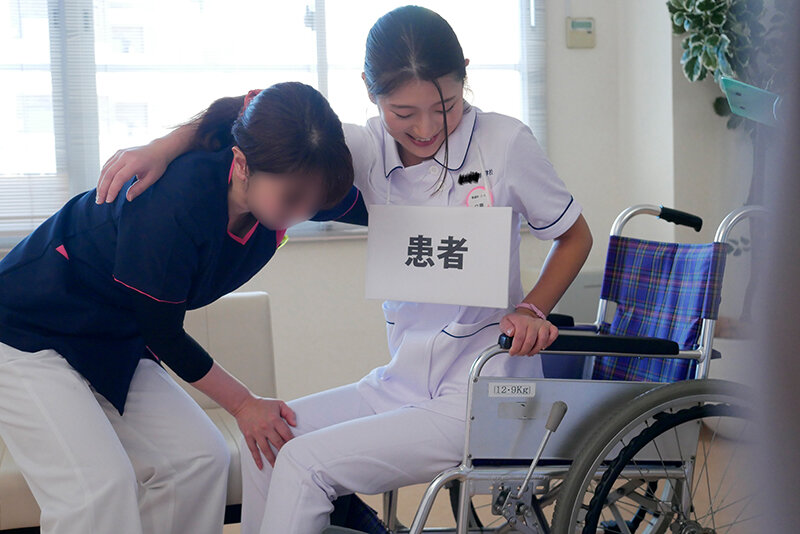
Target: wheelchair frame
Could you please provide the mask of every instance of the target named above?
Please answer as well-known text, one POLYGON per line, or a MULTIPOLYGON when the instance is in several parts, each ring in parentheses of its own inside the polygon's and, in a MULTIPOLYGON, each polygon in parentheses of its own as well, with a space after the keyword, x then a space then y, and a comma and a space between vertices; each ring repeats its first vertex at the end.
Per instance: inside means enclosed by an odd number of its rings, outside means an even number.
MULTIPOLYGON (((534 504, 548 504, 556 498, 559 488, 549 490, 549 479, 564 479, 570 469, 569 465, 537 465, 550 433, 546 433, 533 460, 527 466, 511 467, 494 467, 474 466, 471 451, 471 430, 474 418, 473 403, 476 397, 475 387, 481 380, 481 373, 486 363, 495 356, 506 353, 511 342, 501 336, 500 343, 485 350, 473 363, 469 376, 464 454, 459 465, 439 474, 428 486, 408 532, 415 534, 426 532, 454 532, 450 528, 423 529, 431 510, 435 497, 446 484, 455 480, 461 481, 455 533, 464 534, 468 532, 471 497, 473 486, 489 487, 490 492, 483 491, 474 493, 492 493, 496 497, 505 490, 504 502, 513 506, 527 506, 525 513, 532 515, 536 525, 544 527, 540 530, 517 524, 516 517, 506 515, 507 523, 496 530, 480 529, 481 532, 533 532, 550 532, 539 505, 532 507, 523 503, 522 497, 533 498, 534 504), (505 487, 505 484, 530 479, 533 473, 533 485, 505 487), (536 498, 537 490, 541 497, 536 498)), ((648 338, 634 338, 644 342, 630 349, 603 350, 603 344, 593 342, 607 338, 620 338, 620 336, 572 336, 562 333, 553 345, 540 353, 569 356, 594 355, 588 359, 585 369, 592 369, 594 356, 608 356, 691 359, 697 362, 694 373, 694 380, 707 380, 713 352, 712 345, 716 320, 703 318, 696 350, 679 350, 676 342, 665 348, 664 340, 648 338)), ((652 205, 637 205, 625 209, 615 220, 609 235, 618 237, 629 220, 635 216, 644 214, 653 215, 673 223, 692 227, 699 231, 702 224, 702 219, 687 213, 652 205)), ((728 214, 719 225, 713 242, 725 243, 732 228, 745 218, 764 214, 766 210, 757 206, 744 206, 728 214)), ((601 381, 623 388, 634 384, 647 390, 640 398, 644 398, 655 389, 664 389, 681 383, 665 384, 658 382, 601 381)), ((394 532, 396 527, 396 492, 384 494, 384 512, 388 527, 394 532)), ((688 471, 678 465, 671 473, 661 469, 652 474, 654 481, 673 476, 680 478, 692 474, 693 464, 688 471)), ((596 321, 588 325, 575 325, 599 330, 605 319, 609 301, 600 299, 596 321)), ((495 499, 493 513, 500 516, 499 501, 495 499)), ((595 476, 602 475, 602 466, 595 476)), ((643 474, 639 467, 637 474, 643 474)))

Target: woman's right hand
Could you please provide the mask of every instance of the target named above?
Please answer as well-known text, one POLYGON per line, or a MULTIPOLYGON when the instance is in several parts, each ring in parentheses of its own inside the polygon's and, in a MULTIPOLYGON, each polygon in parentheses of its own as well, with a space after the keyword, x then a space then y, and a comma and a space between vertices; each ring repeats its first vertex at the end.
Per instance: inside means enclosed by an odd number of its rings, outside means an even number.
POLYGON ((244 436, 247 445, 259 470, 263 468, 262 454, 273 467, 276 455, 272 448, 278 450, 294 436, 289 426, 296 426, 296 415, 286 403, 280 400, 251 396, 244 402, 234 414, 238 425, 244 436))
POLYGON ((100 204, 113 202, 126 182, 134 176, 138 176, 136 182, 127 190, 126 197, 129 202, 157 181, 164 173, 170 161, 155 141, 146 145, 119 150, 104 164, 97 186, 97 195, 96 202, 100 204))

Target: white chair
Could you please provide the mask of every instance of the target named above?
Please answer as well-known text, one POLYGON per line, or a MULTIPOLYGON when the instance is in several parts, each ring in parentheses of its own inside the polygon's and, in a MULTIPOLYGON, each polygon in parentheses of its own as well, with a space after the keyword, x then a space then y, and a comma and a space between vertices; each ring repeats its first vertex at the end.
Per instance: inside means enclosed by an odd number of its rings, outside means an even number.
MULTIPOLYGON (((243 382, 257 395, 275 397, 275 379, 269 296, 266 292, 231 293, 204 308, 188 312, 185 322, 185 328, 219 363, 243 382)), ((8 452, 4 443, 0 439, 0 531, 12 529, 25 529, 18 532, 38 532, 40 510, 18 468, 8 452)), ((212 400, 179 379, 178 383, 182 385, 206 412, 224 436, 231 453, 231 460, 228 483, 226 522, 238 522, 240 516, 242 492, 241 487, 239 438, 240 434, 235 419, 212 400)))

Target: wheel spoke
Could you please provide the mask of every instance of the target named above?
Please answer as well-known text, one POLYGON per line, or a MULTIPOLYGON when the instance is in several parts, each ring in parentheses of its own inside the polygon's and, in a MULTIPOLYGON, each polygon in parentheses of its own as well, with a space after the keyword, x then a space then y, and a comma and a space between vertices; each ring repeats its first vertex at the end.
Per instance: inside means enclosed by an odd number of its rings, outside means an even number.
MULTIPOLYGON (((705 471, 706 482, 709 501, 709 507, 711 515, 712 526, 716 531, 716 522, 713 503, 711 495, 711 484, 709 478, 709 471, 707 468, 705 471)), ((708 454, 707 454, 705 442, 703 440, 702 445, 704 453, 704 461, 708 464, 708 454)))
MULTIPOLYGON (((707 456, 701 469, 701 473, 698 475, 696 485, 692 489, 692 493, 695 493, 700 483, 701 478, 704 470, 708 468, 707 456)), ((718 429, 721 419, 722 418, 717 418, 716 424, 712 436, 711 440, 711 444, 709 446, 709 450, 713 444, 713 443, 716 438, 718 429)))
MULTIPOLYGON (((682 457, 683 451, 680 442, 680 438, 677 430, 678 426, 674 426, 673 430, 681 457, 681 465, 683 466, 684 478, 687 482, 685 486, 688 492, 689 504, 689 511, 692 515, 696 513, 693 507, 694 500, 693 495, 694 494, 691 488, 691 482, 687 468, 685 466, 689 463, 682 457)), ((683 510, 683 502, 679 503, 676 503, 681 505, 681 513, 685 515, 686 510, 683 510)), ((694 469, 694 462, 691 467, 694 469)), ((653 444, 657 446, 655 440, 653 444)))
MULTIPOLYGON (((726 501, 733 491, 737 486, 736 484, 730 484, 722 499, 720 501, 719 506, 723 506, 726 501)), ((716 502, 716 497, 721 490, 723 481, 727 473, 727 471, 730 465, 726 466, 726 471, 720 481, 717 490, 716 490, 714 499, 716 502)), ((736 440, 738 443, 745 432, 749 424, 747 420, 736 440)), ((735 455, 739 448, 737 447, 734 451, 729 462, 730 463, 735 455)))
MULTIPOLYGON (((738 446, 731 455, 727 462, 724 470, 720 479, 718 488, 712 500, 716 501, 717 497, 723 486, 723 483, 730 469, 733 464, 733 460, 738 452, 738 446)), ((747 421, 737 437, 736 441, 739 441, 744 433, 750 421, 747 421)), ((729 495, 735 485, 730 485, 727 492, 725 497, 729 495)), ((724 502, 725 498, 723 498, 721 502, 724 502)))
MULTIPOLYGON (((724 506, 716 508, 716 513, 718 514, 723 511, 735 506, 742 502, 751 500, 754 497, 751 495, 749 495, 727 504, 724 506)), ((696 521, 701 521, 707 518, 711 515, 711 511, 703 515, 696 518, 696 521)))
POLYGON ((625 520, 622 516, 621 513, 615 504, 610 504, 609 508, 619 529, 621 534, 632 534, 625 520))
MULTIPOLYGON (((744 513, 747 508, 753 501, 755 497, 755 494, 749 498, 747 503, 743 506, 739 513, 730 525, 729 525, 724 534, 727 534, 730 530, 735 524, 739 523, 739 519, 744 513)), ((757 517, 756 515, 752 517, 757 517)), ((752 518, 748 518, 748 520, 750 519, 752 518)))
MULTIPOLYGON (((665 479, 669 481, 669 475, 667 472, 666 465, 664 464, 663 457, 658 446, 657 439, 653 439, 652 443, 656 451, 664 469, 665 479)), ((690 506, 690 513, 694 514, 694 509, 693 511, 690 506)), ((682 465, 686 463, 682 461, 682 465)), ((690 500, 692 498, 690 492, 690 500)), ((680 444, 678 444, 679 448, 680 451, 680 444)))

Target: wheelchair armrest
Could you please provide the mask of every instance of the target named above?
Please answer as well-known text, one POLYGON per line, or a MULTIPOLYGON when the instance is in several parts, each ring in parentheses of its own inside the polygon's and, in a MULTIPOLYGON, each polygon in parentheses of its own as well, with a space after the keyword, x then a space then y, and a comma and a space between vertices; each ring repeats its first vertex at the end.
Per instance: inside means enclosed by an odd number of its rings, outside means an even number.
POLYGON ((563 314, 552 313, 547 316, 547 320, 555 326, 559 328, 571 327, 575 326, 574 318, 572 316, 563 314))
MULTIPOLYGON (((677 355, 680 351, 679 345, 674 341, 656 338, 646 337, 606 335, 599 334, 579 335, 560 333, 558 338, 545 350, 556 352, 570 352, 586 354, 601 354, 610 353, 640 355, 677 355)), ((513 338, 502 334, 498 342, 501 348, 510 349, 513 338)))
POLYGON ((548 321, 561 330, 574 331, 589 331, 596 332, 597 328, 595 324, 589 324, 575 323, 573 316, 562 314, 552 313, 547 316, 548 321))

